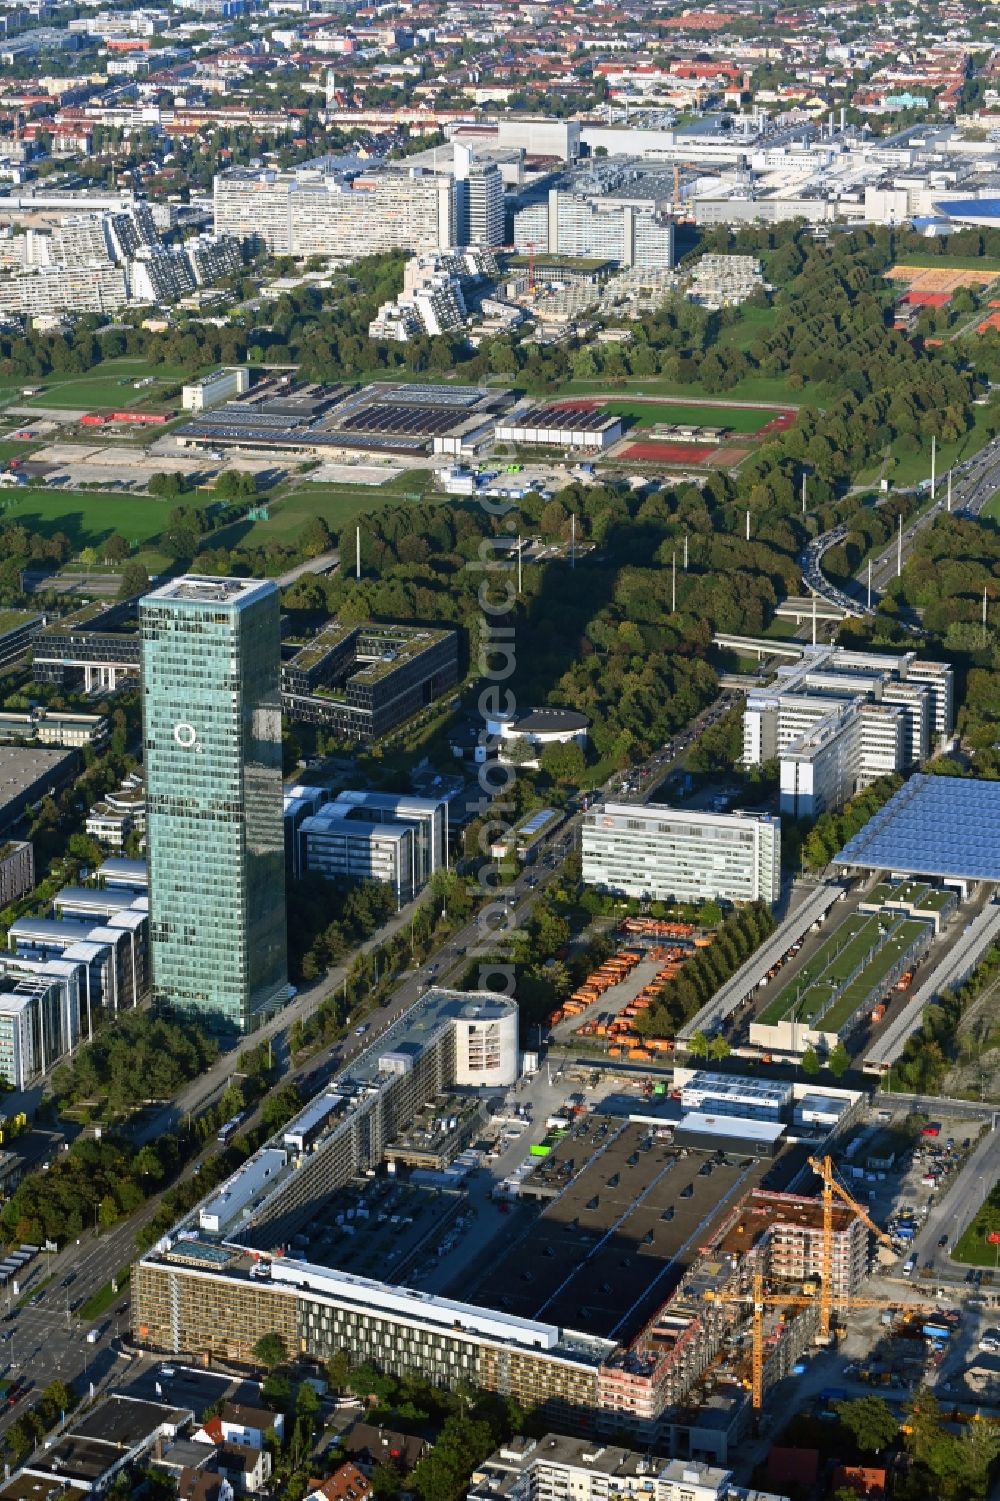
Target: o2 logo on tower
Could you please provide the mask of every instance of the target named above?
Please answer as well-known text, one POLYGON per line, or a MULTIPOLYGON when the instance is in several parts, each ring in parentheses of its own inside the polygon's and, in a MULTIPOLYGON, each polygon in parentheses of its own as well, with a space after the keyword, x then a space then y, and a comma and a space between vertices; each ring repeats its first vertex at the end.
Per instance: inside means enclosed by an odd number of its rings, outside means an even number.
POLYGON ((197 730, 188 722, 182 721, 175 724, 173 731, 173 737, 176 743, 183 748, 189 749, 195 747, 197 743, 197 730))

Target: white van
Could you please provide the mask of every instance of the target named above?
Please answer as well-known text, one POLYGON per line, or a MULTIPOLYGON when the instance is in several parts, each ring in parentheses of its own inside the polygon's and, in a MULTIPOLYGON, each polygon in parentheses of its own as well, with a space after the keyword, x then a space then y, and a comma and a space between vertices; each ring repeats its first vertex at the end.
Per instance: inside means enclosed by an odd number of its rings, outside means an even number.
POLYGON ((910 1276, 917 1266, 917 1255, 914 1253, 908 1257, 903 1266, 903 1275, 910 1276))

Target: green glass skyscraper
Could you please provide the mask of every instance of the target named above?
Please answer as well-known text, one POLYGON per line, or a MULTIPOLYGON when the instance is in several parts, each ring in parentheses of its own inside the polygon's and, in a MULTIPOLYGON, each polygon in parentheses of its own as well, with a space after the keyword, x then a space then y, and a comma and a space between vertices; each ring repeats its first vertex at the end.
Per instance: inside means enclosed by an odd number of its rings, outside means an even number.
POLYGON ((140 614, 153 1000, 204 1019, 217 1030, 247 1032, 287 997, 281 750, 279 597, 274 582, 188 576, 172 580, 141 599, 140 614))

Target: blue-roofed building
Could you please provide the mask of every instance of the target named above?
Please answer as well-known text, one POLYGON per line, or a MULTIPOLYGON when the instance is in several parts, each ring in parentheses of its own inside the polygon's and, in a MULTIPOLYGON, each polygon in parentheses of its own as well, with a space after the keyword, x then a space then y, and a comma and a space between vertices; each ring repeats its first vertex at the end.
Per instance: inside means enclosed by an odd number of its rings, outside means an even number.
POLYGON ((833 863, 857 869, 889 871, 896 874, 930 877, 964 883, 974 881, 1000 882, 1000 782, 919 774, 915 774, 839 853, 833 863))

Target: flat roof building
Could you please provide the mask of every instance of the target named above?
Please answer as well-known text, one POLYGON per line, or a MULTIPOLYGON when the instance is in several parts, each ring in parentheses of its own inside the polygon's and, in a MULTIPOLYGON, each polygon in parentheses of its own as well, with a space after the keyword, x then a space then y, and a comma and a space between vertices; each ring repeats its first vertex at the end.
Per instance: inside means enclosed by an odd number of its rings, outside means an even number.
POLYGON ((857 791, 879 777, 905 770, 925 759, 933 747, 950 734, 954 723, 953 670, 947 663, 918 660, 914 652, 898 654, 859 652, 831 645, 803 646, 798 661, 779 668, 772 684, 749 689, 744 712, 743 764, 756 767, 776 758, 780 764, 781 812, 797 818, 812 817, 840 806, 857 791))
POLYGON ((780 820, 769 815, 742 813, 728 814, 686 811, 655 804, 606 803, 592 808, 584 816, 582 831, 583 881, 604 890, 656 900, 698 901, 717 898, 728 902, 763 901, 773 905, 780 893, 780 820))
POLYGON ((785 1497, 737 1486, 731 1470, 694 1460, 664 1459, 612 1445, 550 1433, 539 1439, 516 1436, 476 1467, 472 1474, 467 1501, 550 1501, 557 1497, 572 1497, 574 1501, 606 1501, 612 1496, 621 1501, 788 1501, 785 1497))
POLYGON ((345 791, 307 816, 299 817, 303 800, 295 800, 285 814, 295 825, 291 838, 295 850, 293 868, 298 873, 312 872, 330 879, 345 877, 377 880, 393 886, 399 906, 411 899, 448 860, 448 802, 403 794, 345 791))
POLYGON ((286 648, 281 674, 283 708, 293 718, 330 727, 340 738, 368 745, 382 738, 396 725, 419 711, 458 682, 458 633, 452 629, 385 623, 343 624, 331 620, 312 640, 286 648))

